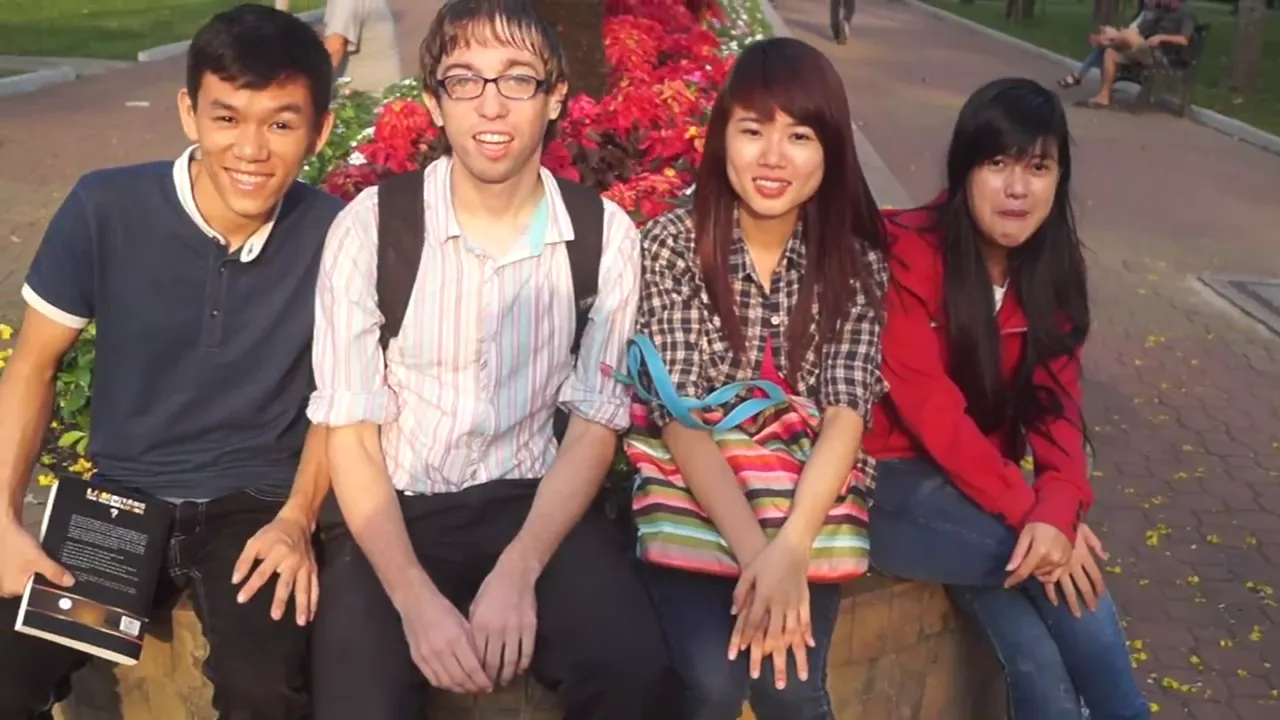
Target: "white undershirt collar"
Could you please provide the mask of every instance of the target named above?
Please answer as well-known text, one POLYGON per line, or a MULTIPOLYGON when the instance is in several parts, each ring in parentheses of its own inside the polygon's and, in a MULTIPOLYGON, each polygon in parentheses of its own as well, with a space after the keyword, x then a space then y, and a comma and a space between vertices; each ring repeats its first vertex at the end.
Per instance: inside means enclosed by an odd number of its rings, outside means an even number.
MULTIPOLYGON (((176 161, 173 168, 173 175, 180 203, 193 221, 207 236, 224 246, 229 246, 228 240, 208 224, 199 212, 195 200, 190 171, 190 162, 198 157, 198 145, 191 145, 176 161)), ((271 233, 280 210, 281 203, 277 203, 270 220, 253 233, 240 249, 239 258, 241 262, 247 263, 252 261, 261 253, 262 249, 271 233)))

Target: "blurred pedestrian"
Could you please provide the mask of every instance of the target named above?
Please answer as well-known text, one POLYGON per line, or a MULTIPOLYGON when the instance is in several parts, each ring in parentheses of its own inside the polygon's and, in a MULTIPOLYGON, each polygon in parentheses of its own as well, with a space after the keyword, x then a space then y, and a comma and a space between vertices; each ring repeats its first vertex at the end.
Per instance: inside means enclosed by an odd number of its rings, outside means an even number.
POLYGON ((847 43, 849 34, 849 27, 855 11, 855 0, 830 0, 830 17, 833 36, 836 42, 843 45, 847 43))
POLYGON ((376 93, 402 78, 399 49, 394 18, 385 0, 328 0, 324 20, 324 43, 330 54, 336 77, 348 77, 352 88, 376 93))

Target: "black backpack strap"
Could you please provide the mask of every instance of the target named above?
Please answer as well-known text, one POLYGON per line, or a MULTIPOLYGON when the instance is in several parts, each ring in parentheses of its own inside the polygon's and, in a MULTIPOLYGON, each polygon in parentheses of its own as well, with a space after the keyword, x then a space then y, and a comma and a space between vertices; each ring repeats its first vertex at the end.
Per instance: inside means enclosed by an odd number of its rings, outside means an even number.
MULTIPOLYGON (((570 351, 576 362, 583 336, 598 290, 599 271, 601 262, 604 228, 604 204, 597 191, 572 181, 556 178, 560 193, 573 227, 574 239, 567 244, 575 302, 575 331, 570 351)), ((567 428, 569 418, 565 411, 557 409, 554 420, 554 430, 557 441, 561 441, 567 428)))
POLYGON ((576 308, 576 329, 570 352, 576 358, 580 348, 583 333, 598 290, 598 280, 602 254, 604 214, 603 200, 595 190, 571 181, 557 178, 563 201, 574 229, 574 240, 567 244, 576 308))
POLYGON ((377 291, 379 309, 384 319, 380 332, 379 342, 385 354, 391 340, 397 336, 403 323, 421 261, 425 241, 424 174, 421 169, 383 178, 378 185, 378 246, 377 291))

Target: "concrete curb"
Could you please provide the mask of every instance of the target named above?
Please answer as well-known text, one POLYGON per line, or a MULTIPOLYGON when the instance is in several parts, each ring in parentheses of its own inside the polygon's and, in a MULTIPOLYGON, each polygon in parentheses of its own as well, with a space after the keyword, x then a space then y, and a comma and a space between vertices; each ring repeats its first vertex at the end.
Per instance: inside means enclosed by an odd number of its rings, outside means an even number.
MULTIPOLYGON (((154 62, 180 56, 185 54, 190 44, 189 39, 143 50, 138 52, 137 57, 138 62, 154 62)), ((323 21, 324 10, 320 9, 296 14, 299 18, 309 23, 317 23, 323 21)))
MULTIPOLYGON (((1211 110, 1193 104, 1188 109, 1187 117, 1233 138, 1280 155, 1280 137, 1211 110)), ((976 32, 1004 42, 1058 64, 1070 70, 1076 69, 1080 62, 1040 47, 918 0, 902 0, 907 4, 935 17, 964 26, 976 32)), ((1175 109, 1176 105, 1170 99, 1154 98, 1155 102, 1168 109, 1175 109)), ((1127 96, 1137 94, 1132 88, 1117 86, 1117 91, 1127 96)), ((1088 77, 1092 79, 1098 75, 1097 70, 1091 70, 1088 77)))
POLYGON ((22 94, 34 91, 49 86, 74 81, 77 77, 75 70, 67 66, 58 66, 32 71, 17 75, 0 78, 0 97, 22 94))
MULTIPOLYGON (((878 204, 882 207, 902 208, 914 206, 910 198, 893 173, 866 137, 854 123, 853 127, 858 157, 867 181, 878 204)), ((794 37, 792 32, 769 0, 757 0, 768 22, 777 36, 794 37)))

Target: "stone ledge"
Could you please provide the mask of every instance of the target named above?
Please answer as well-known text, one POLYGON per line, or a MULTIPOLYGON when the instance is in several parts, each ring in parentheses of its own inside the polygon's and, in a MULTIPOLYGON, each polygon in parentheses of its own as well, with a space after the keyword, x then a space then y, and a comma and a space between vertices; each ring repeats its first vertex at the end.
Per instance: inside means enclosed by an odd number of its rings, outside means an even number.
MULTIPOLYGON (((829 660, 828 682, 837 718, 844 720, 906 718, 929 720, 988 720, 1003 716, 1005 692, 1002 671, 986 640, 972 632, 953 608, 941 587, 872 575, 846 586, 829 660)), ((74 678, 72 696, 55 710, 55 720, 213 720, 211 688, 199 670, 208 650, 191 607, 184 602, 173 612, 171 624, 159 623, 147 640, 141 662, 132 668, 96 661, 74 678)), ((562 717, 551 694, 526 679, 497 694, 473 697, 434 693, 429 711, 430 720, 557 720, 562 717)), ((743 720, 754 720, 748 710, 743 720)))
POLYGON ((49 86, 74 81, 77 77, 75 70, 68 66, 57 66, 0 78, 0 97, 15 95, 31 92, 49 86))

